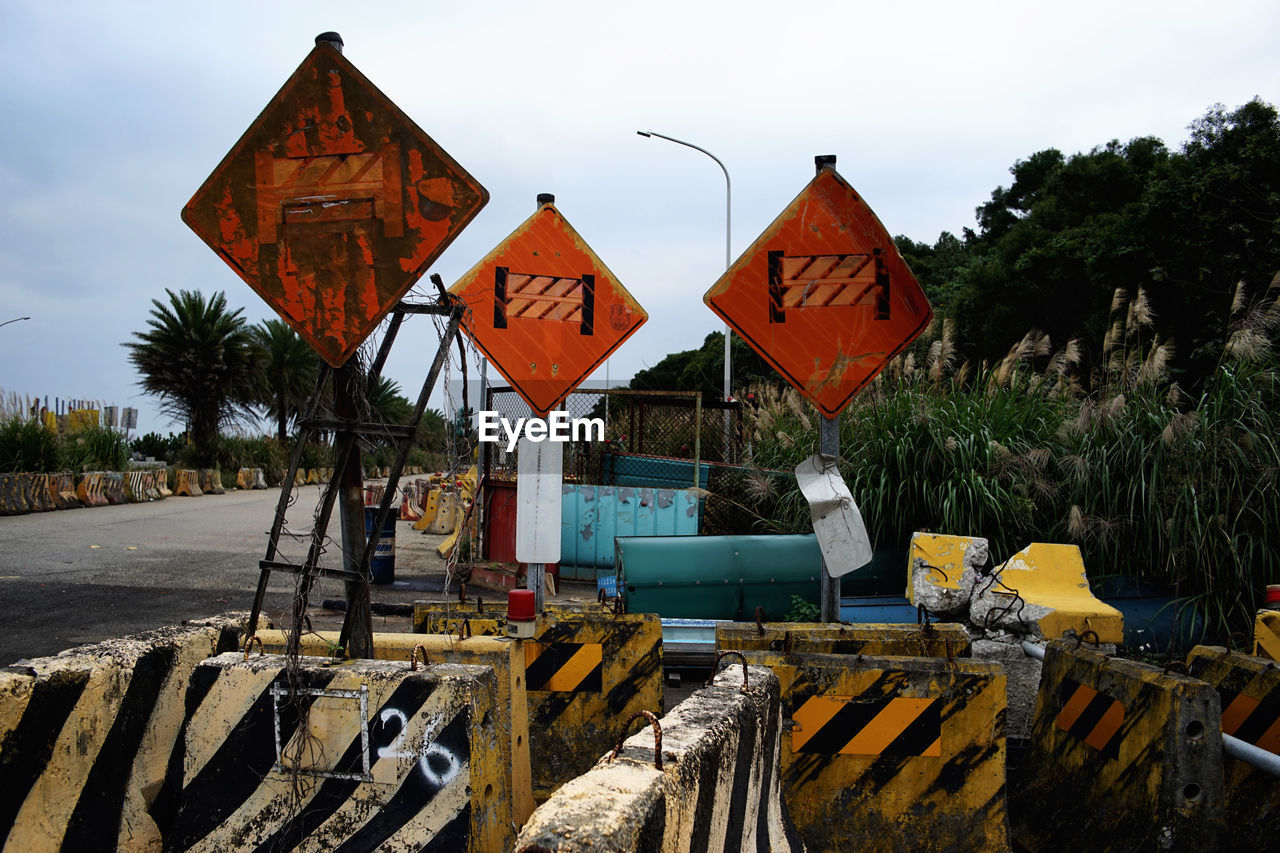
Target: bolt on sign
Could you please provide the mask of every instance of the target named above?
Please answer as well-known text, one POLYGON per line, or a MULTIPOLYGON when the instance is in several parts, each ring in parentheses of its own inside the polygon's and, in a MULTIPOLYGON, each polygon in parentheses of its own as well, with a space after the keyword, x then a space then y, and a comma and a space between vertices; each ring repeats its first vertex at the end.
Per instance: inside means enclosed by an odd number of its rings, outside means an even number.
POLYGON ((704 295, 704 302, 828 417, 835 417, 880 370, 922 332, 932 318, 932 310, 920 286, 876 214, 834 169, 825 167, 704 295))
POLYGON ((464 322, 464 331, 539 416, 545 416, 648 319, 647 314, 551 202, 547 202, 449 289, 470 307, 464 322))
POLYGON ((311 52, 182 210, 182 219, 331 366, 342 366, 396 303, 488 201, 488 192, 329 43, 321 42, 311 52))

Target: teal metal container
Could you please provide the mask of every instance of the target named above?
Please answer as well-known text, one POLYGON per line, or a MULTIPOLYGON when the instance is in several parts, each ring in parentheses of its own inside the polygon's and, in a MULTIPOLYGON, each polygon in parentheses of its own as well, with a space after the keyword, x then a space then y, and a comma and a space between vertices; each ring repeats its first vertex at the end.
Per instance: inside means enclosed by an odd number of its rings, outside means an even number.
POLYGON ((621 593, 627 613, 658 613, 662 618, 723 619, 733 620, 754 619, 757 606, 763 608, 765 620, 779 620, 791 609, 793 594, 815 604, 817 600, 822 563, 816 536, 808 535, 673 536, 619 537, 615 539, 615 557, 621 593))
POLYGON ((561 579, 595 580, 600 570, 613 571, 615 558, 615 537, 680 535, 693 537, 698 531, 700 506, 696 491, 681 489, 565 484, 562 488, 562 511, 560 575, 561 579))

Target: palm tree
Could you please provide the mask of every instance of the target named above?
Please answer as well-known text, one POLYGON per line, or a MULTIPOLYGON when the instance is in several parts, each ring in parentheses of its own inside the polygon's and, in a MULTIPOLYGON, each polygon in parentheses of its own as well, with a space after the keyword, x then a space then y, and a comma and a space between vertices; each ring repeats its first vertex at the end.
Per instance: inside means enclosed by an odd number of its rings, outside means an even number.
POLYGON ((228 312, 224 293, 218 292, 207 300, 198 292, 166 290, 169 304, 154 299, 147 330, 132 333, 136 341, 122 344, 129 349, 129 358, 141 376, 139 383, 146 394, 159 397, 161 412, 188 424, 198 463, 211 464, 220 427, 241 420, 256 421, 251 405, 255 402, 262 356, 242 315, 243 308, 228 312))
POLYGON ((268 415, 276 421, 278 441, 285 442, 288 438, 288 424, 300 414, 314 388, 319 362, 316 352, 282 320, 270 319, 251 329, 256 344, 264 353, 265 363, 259 402, 266 407, 268 415))

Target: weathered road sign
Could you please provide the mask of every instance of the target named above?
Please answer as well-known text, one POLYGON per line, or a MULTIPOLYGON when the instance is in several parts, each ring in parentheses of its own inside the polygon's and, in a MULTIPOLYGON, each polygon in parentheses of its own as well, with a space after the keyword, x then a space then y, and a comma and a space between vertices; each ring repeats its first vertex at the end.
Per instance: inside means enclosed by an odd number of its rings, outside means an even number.
POLYGON ((827 416, 837 416, 856 392, 925 329, 933 315, 923 291, 875 214, 833 167, 824 168, 703 297, 704 302, 827 416))
POLYGON ((331 45, 325 41, 316 46, 183 209, 182 219, 330 364, 343 365, 392 307, 488 201, 488 192, 331 45))
POLYGON ((463 329, 537 414, 543 417, 648 319, 646 313, 559 212, 549 200, 449 289, 470 307, 463 329))

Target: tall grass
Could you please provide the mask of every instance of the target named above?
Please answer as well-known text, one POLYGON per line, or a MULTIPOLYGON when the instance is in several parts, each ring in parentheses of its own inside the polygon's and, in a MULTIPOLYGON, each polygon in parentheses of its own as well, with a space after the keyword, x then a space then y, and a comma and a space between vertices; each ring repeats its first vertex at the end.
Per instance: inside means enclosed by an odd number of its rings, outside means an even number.
MULTIPOLYGON (((898 358, 840 415, 841 469, 878 546, 904 547, 915 530, 986 536, 998 561, 1034 540, 1078 543, 1092 578, 1114 575, 1163 583, 1191 602, 1217 637, 1248 629, 1266 583, 1280 581, 1280 388, 1280 363, 1271 347, 1280 325, 1280 276, 1252 306, 1239 292, 1233 305, 1234 324, 1217 370, 1194 400, 1166 375, 1174 344, 1155 338, 1145 295, 1118 293, 1099 362, 1085 370, 1077 341, 1054 351, 1045 335, 1027 333, 1000 363, 972 368, 951 349, 949 328, 934 329, 912 353, 898 358)), ((754 465, 788 469, 817 449, 818 414, 793 391, 763 390, 750 421, 754 465)), ((808 508, 793 483, 777 500, 779 528, 797 531, 809 530, 808 508)))

